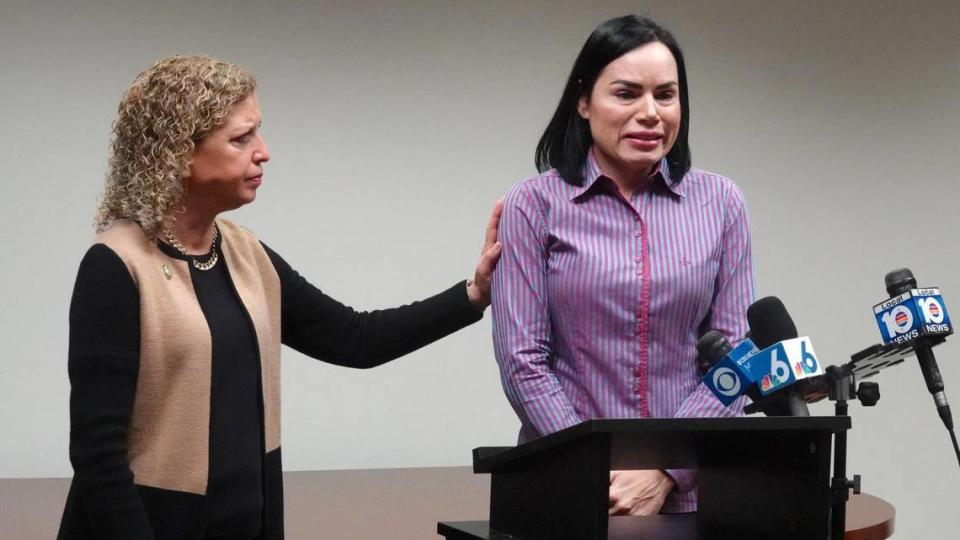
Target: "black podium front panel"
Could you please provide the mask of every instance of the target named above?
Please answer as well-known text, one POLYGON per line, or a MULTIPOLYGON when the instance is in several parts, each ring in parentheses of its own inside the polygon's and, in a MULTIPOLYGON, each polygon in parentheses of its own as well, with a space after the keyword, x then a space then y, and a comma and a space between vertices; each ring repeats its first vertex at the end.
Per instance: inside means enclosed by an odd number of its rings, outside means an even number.
POLYGON ((474 451, 474 472, 492 473, 490 525, 494 531, 526 539, 606 540, 612 523, 622 523, 607 519, 608 473, 611 469, 697 468, 698 472, 699 510, 695 518, 697 539, 768 538, 805 540, 827 538, 829 515, 829 478, 832 433, 850 428, 849 417, 726 418, 593 420, 514 448, 479 448, 474 451))

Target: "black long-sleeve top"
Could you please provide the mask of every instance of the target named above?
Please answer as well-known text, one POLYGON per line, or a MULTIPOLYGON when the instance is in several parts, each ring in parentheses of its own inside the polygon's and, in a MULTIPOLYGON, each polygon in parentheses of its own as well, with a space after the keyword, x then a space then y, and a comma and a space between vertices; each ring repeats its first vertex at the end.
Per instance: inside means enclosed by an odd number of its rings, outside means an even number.
MULTIPOLYGON (((190 266, 193 286, 211 334, 212 358, 208 489, 205 496, 136 485, 127 460, 126 436, 137 385, 140 331, 140 305, 138 289, 120 257, 108 247, 98 243, 89 249, 80 266, 70 308, 69 371, 72 385, 70 453, 75 472, 59 538, 179 538, 257 538, 283 538, 279 448, 264 457, 262 385, 255 333, 248 315, 233 286, 225 259, 205 273, 190 266)), ((404 355, 480 319, 483 315, 469 303, 464 281, 433 297, 396 308, 361 313, 327 296, 290 267, 279 255, 264 246, 281 282, 281 342, 311 357, 345 367, 370 368, 404 355)), ((170 257, 189 259, 162 243, 159 248, 170 257)))

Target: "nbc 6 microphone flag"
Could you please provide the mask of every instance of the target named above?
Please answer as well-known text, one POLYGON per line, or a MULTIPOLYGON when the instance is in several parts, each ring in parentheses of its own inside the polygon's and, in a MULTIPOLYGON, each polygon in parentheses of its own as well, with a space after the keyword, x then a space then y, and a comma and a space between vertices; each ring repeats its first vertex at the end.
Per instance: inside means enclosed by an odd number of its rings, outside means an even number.
POLYGON ((762 395, 766 396, 783 387, 791 385, 798 380, 819 375, 825 373, 817 357, 809 338, 805 336, 782 341, 774 344, 757 353, 751 360, 751 375, 756 380, 762 395))

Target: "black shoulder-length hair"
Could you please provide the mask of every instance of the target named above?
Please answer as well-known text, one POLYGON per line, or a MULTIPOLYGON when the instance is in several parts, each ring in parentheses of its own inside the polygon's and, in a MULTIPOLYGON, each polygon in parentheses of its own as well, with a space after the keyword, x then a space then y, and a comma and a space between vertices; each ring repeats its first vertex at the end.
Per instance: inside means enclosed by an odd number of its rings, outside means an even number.
POLYGON ((626 53, 651 42, 662 42, 671 52, 677 65, 681 112, 681 121, 675 143, 667 155, 671 179, 679 182, 691 167, 691 156, 688 137, 690 117, 687 81, 683 56, 675 37, 667 30, 648 18, 634 15, 629 15, 608 20, 597 27, 587 39, 575 61, 558 105, 536 148, 535 163, 540 173, 554 167, 568 184, 579 186, 583 183, 582 169, 593 141, 588 122, 579 116, 577 109, 579 99, 584 96, 590 96, 599 74, 610 63, 626 53))

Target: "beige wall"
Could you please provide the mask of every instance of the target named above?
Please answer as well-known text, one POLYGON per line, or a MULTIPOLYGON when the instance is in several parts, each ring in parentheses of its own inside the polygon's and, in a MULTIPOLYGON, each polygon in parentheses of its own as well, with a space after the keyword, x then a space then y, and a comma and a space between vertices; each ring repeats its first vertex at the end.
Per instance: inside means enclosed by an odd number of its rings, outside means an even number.
MULTIPOLYGON (((676 31, 687 55, 692 97, 692 140, 695 165, 733 177, 742 188, 751 209, 760 293, 780 295, 824 359, 836 364, 878 339, 869 306, 884 297, 882 275, 896 266, 910 265, 923 284, 939 285, 960 320, 959 228, 960 44, 956 37, 960 9, 954 1, 876 2, 321 2, 79 2, 73 7, 5 0, 0 7, 0 154, 3 158, 0 237, 4 249, 0 319, 0 422, 6 434, 0 455, 0 476, 67 476, 66 312, 73 279, 87 241, 106 159, 109 128, 121 92, 137 73, 158 57, 177 52, 205 52, 247 65, 260 76, 264 132, 273 153, 257 203, 234 215, 323 290, 359 308, 381 307, 420 298, 471 274, 488 208, 510 185, 533 173, 532 152, 575 55, 591 28, 609 16, 645 11, 676 31)), ((288 470, 467 464, 473 446, 511 444, 518 425, 500 389, 486 321, 396 363, 370 372, 351 372, 284 352, 284 451, 288 470)), ((900 538, 948 537, 956 527, 957 465, 916 366, 906 365, 878 377, 884 397, 874 410, 853 405, 849 471, 864 475, 864 489, 896 504, 900 538)), ((960 400, 957 338, 937 350, 949 394, 960 400)))

